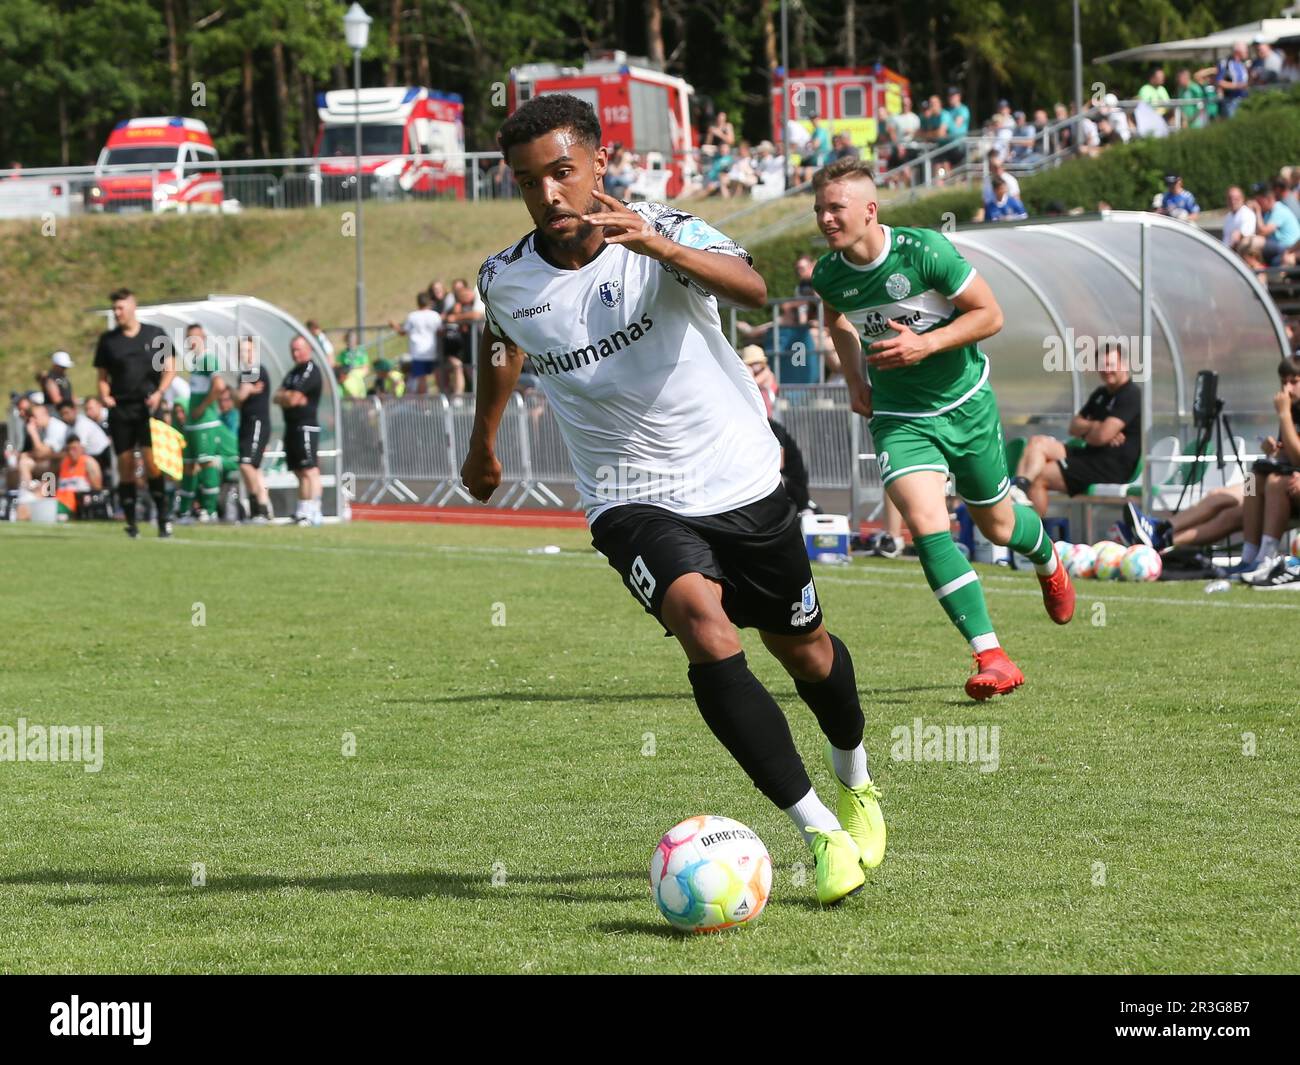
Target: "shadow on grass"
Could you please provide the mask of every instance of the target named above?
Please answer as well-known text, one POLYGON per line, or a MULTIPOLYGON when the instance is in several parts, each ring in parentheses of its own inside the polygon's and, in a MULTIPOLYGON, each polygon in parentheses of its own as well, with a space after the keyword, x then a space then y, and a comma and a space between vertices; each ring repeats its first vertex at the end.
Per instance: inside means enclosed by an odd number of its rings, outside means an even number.
POLYGON ((512 702, 603 702, 628 702, 639 703, 659 701, 693 701, 693 693, 610 693, 593 691, 578 693, 507 692, 497 692, 414 698, 393 698, 381 700, 386 705, 428 705, 503 701, 512 702))
MULTIPOLYGON (((359 873, 324 876, 284 876, 251 874, 209 875, 203 887, 193 887, 185 873, 174 870, 127 874, 84 869, 44 869, 0 875, 0 886, 40 886, 101 889, 110 888, 171 889, 172 894, 272 893, 294 888, 322 892, 355 892, 410 899, 434 896, 463 899, 496 900, 543 899, 566 902, 626 902, 648 896, 648 889, 616 891, 600 885, 631 881, 647 884, 646 870, 616 870, 575 875, 506 873, 502 884, 494 886, 491 871, 471 874, 432 870, 391 873, 359 873)), ((50 905, 66 906, 90 901, 56 896, 47 900, 50 905)))

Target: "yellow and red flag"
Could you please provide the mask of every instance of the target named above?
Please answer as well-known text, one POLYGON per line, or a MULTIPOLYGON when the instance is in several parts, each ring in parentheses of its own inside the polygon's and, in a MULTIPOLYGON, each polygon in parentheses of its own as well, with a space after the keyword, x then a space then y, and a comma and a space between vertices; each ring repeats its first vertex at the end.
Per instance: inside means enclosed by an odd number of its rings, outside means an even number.
POLYGON ((151 443, 154 463, 161 472, 178 481, 183 476, 183 457, 185 441, 182 433, 159 419, 150 418, 151 443))

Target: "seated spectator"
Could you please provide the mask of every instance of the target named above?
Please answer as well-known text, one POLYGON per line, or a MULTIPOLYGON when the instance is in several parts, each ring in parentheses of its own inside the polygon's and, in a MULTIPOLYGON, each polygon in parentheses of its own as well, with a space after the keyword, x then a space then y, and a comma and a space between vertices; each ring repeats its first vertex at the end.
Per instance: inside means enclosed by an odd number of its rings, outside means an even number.
POLYGON ((1164 192, 1156 195, 1153 201, 1153 208, 1156 213, 1181 220, 1194 223, 1199 217, 1200 209, 1193 195, 1184 188, 1180 174, 1165 175, 1164 182, 1166 187, 1164 192))
POLYGON ((628 190, 634 182, 636 176, 634 163, 630 152, 620 144, 615 144, 604 178, 604 186, 607 194, 621 200, 625 199, 628 190))
POLYGON ((11 488, 22 486, 34 489, 32 483, 47 473, 57 471, 58 459, 64 448, 68 431, 64 422, 51 416, 49 408, 43 403, 31 403, 24 421, 24 439, 15 470, 10 471, 11 481, 16 475, 16 483, 9 484, 11 488))
POLYGON ((747 141, 742 141, 738 148, 731 165, 721 179, 719 185, 719 192, 723 199, 747 194, 759 180, 758 174, 754 166, 750 145, 747 141))
POLYGON ((1252 207, 1256 216, 1256 233, 1242 244, 1243 256, 1269 267, 1296 265, 1296 246, 1300 241, 1300 220, 1278 197, 1285 187, 1279 178, 1271 185, 1258 184, 1252 187, 1252 207))
POLYGON ((749 344, 742 348, 740 354, 742 360, 753 376, 765 406, 767 417, 771 420, 779 387, 772 372, 765 352, 758 344, 749 344))
POLYGON ((417 308, 409 314, 401 325, 389 319, 389 327, 398 334, 407 337, 410 351, 410 383, 414 393, 424 395, 428 390, 428 378, 433 372, 438 358, 439 336, 443 321, 442 316, 432 309, 432 298, 426 290, 417 293, 417 308))
POLYGON ((706 132, 703 144, 716 148, 719 155, 730 154, 731 150, 735 144, 735 130, 733 125, 728 119, 727 111, 719 111, 706 132))
POLYGON ((1086 114, 1080 118, 1078 125, 1079 133, 1079 154, 1086 156, 1094 156, 1100 154, 1102 147, 1101 135, 1098 123, 1086 114))
POLYGON ((1017 468, 1012 494, 1017 502, 1032 504, 1041 517, 1047 513, 1049 491, 1064 491, 1072 496, 1082 494, 1093 484, 1128 483, 1135 471, 1140 457, 1141 391, 1131 379, 1127 354, 1119 347, 1109 347, 1099 358, 1098 371, 1102 381, 1070 423, 1068 433, 1082 441, 1082 447, 1071 447, 1045 434, 1029 438, 1017 468))
MULTIPOLYGON (((75 403, 68 399, 57 406, 59 417, 67 428, 69 436, 74 435, 80 440, 83 450, 103 468, 107 469, 104 457, 112 454, 111 441, 103 426, 88 414, 78 412, 75 403)), ((86 401, 87 411, 91 410, 94 403, 96 409, 103 409, 98 400, 93 398, 86 401)))
POLYGON ((344 346, 337 354, 334 366, 334 373, 343 394, 351 398, 360 398, 366 395, 366 376, 369 369, 369 356, 364 346, 357 345, 357 335, 355 330, 346 330, 344 338, 344 346))
POLYGON ((1126 143, 1132 138, 1132 130, 1126 113, 1119 105, 1118 97, 1113 93, 1109 93, 1104 96, 1103 105, 1097 109, 1101 117, 1107 119, 1111 129, 1121 143, 1126 143))
POLYGON ((993 181, 1000 177, 1004 180, 1006 189, 1010 196, 1018 200, 1020 196, 1020 186, 1017 178, 1006 170, 1001 152, 995 148, 986 155, 988 171, 983 183, 983 199, 986 203, 996 198, 993 192, 993 181))
POLYGON ((67 372, 73 365, 73 361, 67 351, 56 351, 50 357, 51 367, 36 373, 36 380, 45 397, 45 403, 55 411, 64 401, 75 401, 73 389, 67 372))
POLYGON ((444 316, 443 345, 443 357, 438 367, 438 383, 441 391, 454 396, 462 395, 466 390, 467 375, 471 372, 485 318, 484 305, 475 288, 464 277, 453 281, 453 308, 444 316))
POLYGON ((69 434, 65 441, 65 449, 60 459, 57 470, 56 493, 59 514, 63 516, 76 516, 80 497, 86 493, 101 491, 104 486, 103 474, 99 463, 87 453, 84 445, 76 434, 69 434))
POLYGON ((1010 194, 1005 176, 997 176, 992 183, 992 197, 984 204, 984 222, 992 222, 1022 220, 1028 217, 1027 212, 1022 202, 1010 194))
POLYGON ((390 360, 382 358, 375 361, 373 365, 374 375, 370 387, 367 392, 367 396, 378 396, 382 399, 403 397, 406 390, 406 380, 403 374, 395 368, 390 360))
MULTIPOLYGON (((101 451, 88 451, 100 466, 106 481, 111 483, 114 475, 115 454, 112 447, 111 439, 108 435, 108 419, 107 412, 98 396, 90 396, 84 402, 84 417, 78 417, 77 425, 84 426, 91 423, 102 431, 108 445, 101 451)), ((99 440, 98 436, 88 430, 84 433, 79 432, 84 444, 87 439, 99 440)))
POLYGON ((1227 214, 1225 217, 1221 240, 1228 248, 1240 252, 1242 248, 1256 232, 1257 214, 1246 201, 1243 191, 1239 186, 1229 186, 1226 195, 1227 214))
POLYGON ((1148 515, 1131 501, 1126 504, 1126 513, 1116 525, 1119 541, 1128 546, 1138 543, 1144 543, 1163 553, 1176 547, 1207 546, 1224 542, 1243 527, 1244 481, 1233 485, 1214 489, 1192 506, 1170 515, 1168 519, 1157 519, 1148 515))
POLYGON ((783 184, 785 177, 785 161, 783 157, 776 154, 775 147, 770 141, 764 140, 754 150, 753 165, 758 176, 759 182, 763 184, 783 184))
POLYGON ((1056 103, 1053 110, 1053 121, 1058 127, 1055 133, 1055 143, 1053 147, 1053 152, 1067 151, 1073 147, 1074 137, 1074 125, 1069 123, 1070 111, 1064 103, 1056 103))
POLYGON ((1221 112, 1225 118, 1233 117, 1242 100, 1246 98, 1250 87, 1250 76, 1247 64, 1248 56, 1248 45, 1243 41, 1239 41, 1234 44, 1231 56, 1219 62, 1216 69, 1215 84, 1221 96, 1221 112))

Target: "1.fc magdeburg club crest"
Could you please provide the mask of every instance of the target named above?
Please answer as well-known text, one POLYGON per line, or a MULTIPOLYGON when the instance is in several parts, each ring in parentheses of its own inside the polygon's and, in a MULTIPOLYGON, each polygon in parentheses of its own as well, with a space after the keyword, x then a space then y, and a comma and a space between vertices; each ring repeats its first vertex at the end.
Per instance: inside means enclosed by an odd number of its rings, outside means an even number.
POLYGON ((886 291, 890 298, 895 300, 902 299, 910 293, 910 284, 906 276, 900 273, 893 273, 886 281, 885 285, 886 291))
POLYGON ((606 306, 612 308, 621 303, 622 295, 621 283, 615 279, 603 283, 598 290, 601 301, 606 306))

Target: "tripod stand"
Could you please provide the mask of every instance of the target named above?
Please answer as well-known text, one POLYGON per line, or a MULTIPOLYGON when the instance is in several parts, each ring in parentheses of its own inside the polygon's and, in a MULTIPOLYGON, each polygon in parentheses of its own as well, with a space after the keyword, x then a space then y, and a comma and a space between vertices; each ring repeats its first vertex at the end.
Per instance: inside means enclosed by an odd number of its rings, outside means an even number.
MULTIPOLYGON (((1225 433, 1232 446, 1232 454, 1245 480, 1246 473, 1229 418, 1224 409, 1224 400, 1215 398, 1212 413, 1200 422, 1193 452, 1198 465, 1208 448, 1213 435, 1217 468, 1222 471, 1226 463, 1223 442, 1225 433)), ((1174 512, 1181 511, 1187 492, 1193 483, 1200 483, 1203 477, 1186 476, 1174 512)))

